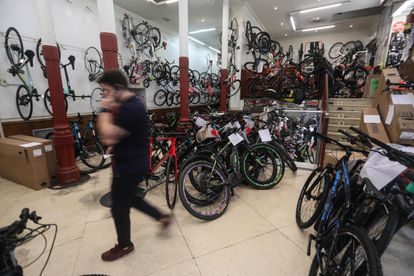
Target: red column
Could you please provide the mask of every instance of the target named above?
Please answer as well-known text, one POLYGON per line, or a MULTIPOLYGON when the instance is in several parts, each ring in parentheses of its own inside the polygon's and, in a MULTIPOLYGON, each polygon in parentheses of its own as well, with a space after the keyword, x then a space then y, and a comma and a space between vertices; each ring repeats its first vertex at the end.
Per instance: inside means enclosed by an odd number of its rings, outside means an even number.
POLYGON ((48 80, 51 96, 51 103, 54 116, 53 115, 54 131, 54 141, 58 164, 58 179, 59 183, 64 184, 80 180, 80 174, 75 162, 74 146, 74 141, 72 132, 68 122, 64 101, 64 97, 62 85, 62 81, 60 71, 60 63, 57 46, 43 45, 42 48, 47 70, 48 80))
POLYGON ((221 72, 220 95, 220 112, 226 112, 227 105, 226 100, 227 102, 227 95, 229 87, 225 81, 228 77, 228 74, 227 69, 221 69, 220 72, 221 72))
POLYGON ((105 32, 101 32, 100 34, 100 38, 101 46, 103 54, 104 70, 106 71, 111 70, 115 70, 119 69, 117 52, 118 54, 117 40, 116 35, 113 33, 105 32))
POLYGON ((179 59, 180 75, 180 122, 184 123, 189 121, 189 86, 188 73, 189 61, 188 57, 180 57, 179 59))

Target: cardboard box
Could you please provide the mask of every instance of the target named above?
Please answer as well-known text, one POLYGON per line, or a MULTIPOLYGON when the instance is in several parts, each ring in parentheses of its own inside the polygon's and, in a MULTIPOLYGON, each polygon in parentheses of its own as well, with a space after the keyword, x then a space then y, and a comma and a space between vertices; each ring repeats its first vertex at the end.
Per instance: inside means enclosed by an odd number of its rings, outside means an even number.
POLYGON ((36 190, 39 190, 49 185, 50 183, 46 157, 43 151, 43 145, 40 143, 23 141, 7 138, 0 138, 0 176, 20 184, 36 190))
POLYGON ((381 117, 384 122, 390 122, 389 120, 392 120, 392 117, 389 116, 393 116, 393 106, 395 107, 399 105, 414 105, 414 94, 408 91, 404 91, 399 94, 382 93, 378 98, 378 107, 381 117))
POLYGON ((390 105, 388 114, 385 123, 386 129, 392 143, 411 145, 414 145, 414 109, 413 105, 409 104, 402 104, 400 105, 390 105))
POLYGON ((365 84, 364 91, 364 98, 374 98, 376 97, 379 85, 379 83, 381 75, 377 74, 373 74, 368 76, 365 84))
POLYGON ((44 139, 30 136, 22 135, 14 135, 8 137, 10 138, 24 141, 41 143, 43 146, 44 153, 46 156, 47 163, 48 167, 49 176, 51 180, 56 179, 57 177, 57 162, 56 153, 54 148, 54 144, 52 140, 44 139))
POLYGON ((395 68, 387 68, 382 70, 379 80, 376 96, 373 101, 373 107, 375 107, 376 108, 379 102, 379 98, 386 93, 382 92, 386 89, 386 84, 387 80, 390 80, 392 84, 393 83, 400 83, 401 79, 398 70, 395 68))
POLYGON ((362 111, 362 116, 361 123, 360 127, 362 131, 375 138, 383 142, 384 143, 390 143, 386 130, 383 124, 382 123, 380 116, 375 108, 364 108, 362 111))

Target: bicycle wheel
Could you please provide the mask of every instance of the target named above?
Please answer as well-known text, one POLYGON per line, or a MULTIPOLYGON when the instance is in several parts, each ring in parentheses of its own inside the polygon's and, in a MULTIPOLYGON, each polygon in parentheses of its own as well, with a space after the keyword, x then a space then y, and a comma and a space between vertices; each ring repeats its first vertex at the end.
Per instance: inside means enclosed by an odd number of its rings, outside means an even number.
POLYGON ((88 72, 89 73, 94 76, 97 76, 100 72, 103 67, 102 64, 102 58, 100 53, 97 48, 96 48, 92 46, 88 48, 87 49, 85 53, 84 60, 85 66, 88 72))
POLYGON ((156 27, 151 27, 148 33, 148 43, 153 46, 151 47, 157 48, 161 43, 161 35, 160 30, 156 27))
POLYGON ((25 85, 20 85, 17 90, 16 95, 16 104, 18 112, 20 116, 23 120, 29 120, 31 117, 33 110, 33 100, 30 93, 25 85))
POLYGON ((323 209, 329 190, 330 177, 326 169, 322 167, 319 167, 312 172, 307 179, 302 189, 297 203, 296 210, 296 222, 299 227, 303 229, 307 228, 314 224, 318 218, 323 209))
POLYGON ((95 113, 99 113, 100 111, 100 103, 104 95, 103 89, 99 87, 95 87, 97 88, 94 88, 91 94, 90 100, 90 104, 92 109, 95 113))
MULTIPOLYGON (((36 48, 36 55, 37 59, 41 66, 42 70, 45 70, 46 66, 46 63, 44 59, 42 45, 41 38, 40 38, 37 43, 36 48)), ((61 57, 61 53, 59 44, 57 42, 56 44, 58 51, 58 56, 60 62, 61 57)))
POLYGON ((368 71, 364 68, 360 67, 357 67, 353 68, 346 70, 343 76, 343 81, 355 81, 356 83, 356 87, 357 89, 361 88, 365 85, 367 76, 368 76, 368 71))
POLYGON ((158 80, 160 80, 164 77, 165 73, 165 68, 159 63, 157 63, 153 65, 151 72, 154 78, 158 80))
POLYGON ((227 92, 227 97, 229 98, 235 95, 239 92, 241 85, 241 81, 239 80, 235 80, 230 82, 228 91, 227 92))
POLYGON ((168 92, 166 94, 166 102, 165 102, 167 106, 172 106, 174 102, 174 93, 168 92))
MULTIPOLYGON (((51 99, 49 87, 45 92, 43 98, 44 104, 46 109, 49 114, 53 116, 52 106, 51 103, 51 99)), ((68 98, 64 97, 64 101, 66 113, 68 110, 68 104, 67 99, 68 98)))
POLYGON ((180 70, 179 66, 175 65, 171 67, 170 71, 171 77, 173 81, 179 81, 180 79, 180 70))
POLYGON ((283 146, 276 142, 273 142, 272 144, 278 151, 281 155, 284 161, 292 171, 292 172, 296 172, 298 168, 297 167, 295 162, 291 157, 290 155, 283 146))
POLYGON ((270 43, 270 49, 274 54, 275 55, 280 52, 281 47, 279 43, 280 42, 274 41, 276 40, 271 40, 270 43))
POLYGON ((265 32, 261 32, 257 35, 256 44, 262 54, 266 54, 269 52, 271 40, 269 33, 265 32))
POLYGON ((368 237, 364 230, 358 227, 352 225, 348 225, 341 228, 338 232, 336 237, 334 238, 332 233, 326 238, 322 240, 321 244, 322 250, 314 257, 309 274, 310 276, 323 275, 358 275, 383 276, 381 262, 373 243, 368 237))
POLYGON ((105 152, 102 147, 98 142, 96 142, 90 141, 92 142, 83 144, 82 148, 79 154, 79 157, 84 164, 89 167, 93 169, 100 169, 104 163, 106 161, 105 160, 104 156, 105 152))
POLYGON ((236 18, 233 18, 231 21, 230 27, 231 33, 231 38, 235 43, 238 39, 239 31, 238 25, 238 22, 236 18))
POLYGON ((194 104, 199 104, 201 99, 201 97, 199 93, 197 92, 195 92, 191 94, 191 102, 194 104))
POLYGON ((328 52, 328 56, 333 60, 339 58, 341 55, 341 49, 343 48, 344 44, 341 42, 335 42, 330 48, 328 52))
POLYGON ((229 203, 230 197, 230 190, 226 182, 225 174, 217 167, 213 168, 212 162, 200 160, 191 163, 184 167, 180 173, 180 176, 178 184, 178 191, 182 204, 189 213, 197 218, 204 220, 213 220, 223 215, 229 203), (200 205, 193 203, 195 199, 200 200, 203 202, 208 202, 212 204, 200 205), (196 187, 192 184, 189 178, 190 173, 193 176, 197 183, 196 187))
POLYGON ((343 46, 340 51, 342 55, 344 55, 348 54, 351 50, 355 48, 355 41, 350 41, 343 45, 343 46))
POLYGON ((253 146, 246 151, 243 155, 241 161, 241 170, 243 175, 247 182, 255 188, 260 189, 269 189, 275 186, 279 183, 282 178, 284 174, 284 163, 278 152, 271 145, 267 144, 260 144, 253 145, 253 146))
POLYGON ((164 90, 160 89, 154 94, 154 98, 153 98, 155 105, 160 106, 164 105, 166 103, 167 99, 167 94, 164 90))
POLYGON ((177 188, 176 161, 174 157, 170 157, 168 160, 165 172, 166 195, 167 206, 171 209, 173 209, 175 205, 177 196, 177 188))
POLYGON ((6 53, 8 58, 12 65, 16 66, 19 62, 24 56, 24 50, 22 40, 20 35, 18 31, 13 27, 9 27, 6 32, 4 46, 5 44, 6 53))
POLYGON ((131 33, 133 36, 133 37, 137 44, 137 47, 142 47, 148 42, 149 36, 148 37, 149 28, 148 24, 147 24, 143 22, 138 24, 137 24, 131 33))

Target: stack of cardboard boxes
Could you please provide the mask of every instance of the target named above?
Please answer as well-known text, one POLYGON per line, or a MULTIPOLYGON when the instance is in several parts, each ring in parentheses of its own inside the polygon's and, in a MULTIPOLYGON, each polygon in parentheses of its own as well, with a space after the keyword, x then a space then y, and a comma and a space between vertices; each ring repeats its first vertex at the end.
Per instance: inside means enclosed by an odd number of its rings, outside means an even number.
POLYGON ((384 142, 388 142, 407 145, 414 145, 414 91, 393 91, 393 93, 387 92, 387 87, 386 83, 388 79, 392 83, 400 83, 401 79, 397 69, 392 68, 388 69, 384 69, 379 79, 379 82, 375 97, 373 100, 373 108, 369 109, 363 110, 363 120, 360 127, 371 135, 375 134, 384 142))
POLYGON ((6 138, 0 138, 0 177, 5 178, 17 183, 28 187, 37 190, 47 187, 57 177, 57 164, 53 141, 29 136, 17 135, 6 138))

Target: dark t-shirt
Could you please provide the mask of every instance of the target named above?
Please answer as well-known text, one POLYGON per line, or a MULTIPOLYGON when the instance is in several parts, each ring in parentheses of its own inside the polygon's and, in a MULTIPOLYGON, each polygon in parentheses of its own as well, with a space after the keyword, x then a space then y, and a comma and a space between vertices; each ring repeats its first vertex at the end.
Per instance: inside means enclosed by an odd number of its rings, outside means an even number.
POLYGON ((114 145, 113 152, 115 163, 115 170, 119 172, 132 173, 145 173, 148 169, 148 131, 146 110, 142 102, 136 97, 132 97, 122 104, 119 110, 114 116, 114 124, 129 132, 129 134, 121 139, 118 144, 114 145))

